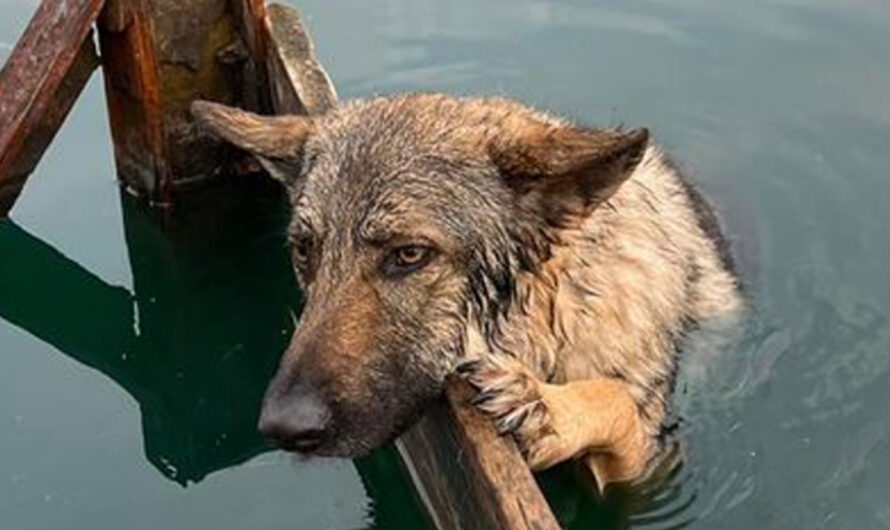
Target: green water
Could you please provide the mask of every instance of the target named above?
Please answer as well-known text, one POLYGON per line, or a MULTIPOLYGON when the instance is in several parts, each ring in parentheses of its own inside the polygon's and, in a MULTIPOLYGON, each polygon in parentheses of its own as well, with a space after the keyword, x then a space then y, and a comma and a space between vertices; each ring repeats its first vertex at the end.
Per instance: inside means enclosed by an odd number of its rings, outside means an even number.
MULTIPOLYGON (((562 522, 572 528, 890 528, 890 418, 885 403, 890 381, 890 236, 890 3, 765 0, 718 2, 679 0, 605 2, 508 0, 476 2, 317 0, 299 3, 342 98, 410 89, 510 95, 593 124, 646 125, 717 203, 732 236, 753 308, 731 343, 715 351, 700 343, 685 349, 676 400, 687 457, 671 480, 652 491, 618 492, 598 501, 583 476, 565 468, 539 477, 562 522)), ((197 201, 195 215, 165 229, 119 193, 114 181, 100 76, 87 89, 8 220, 0 225, 0 529, 118 529, 417 528, 426 524, 390 449, 362 461, 301 461, 269 449, 253 430, 259 398, 301 303, 288 272, 281 234, 287 211, 274 186, 237 181, 197 201)), ((0 60, 34 9, 34 0, 0 0, 0 60)))

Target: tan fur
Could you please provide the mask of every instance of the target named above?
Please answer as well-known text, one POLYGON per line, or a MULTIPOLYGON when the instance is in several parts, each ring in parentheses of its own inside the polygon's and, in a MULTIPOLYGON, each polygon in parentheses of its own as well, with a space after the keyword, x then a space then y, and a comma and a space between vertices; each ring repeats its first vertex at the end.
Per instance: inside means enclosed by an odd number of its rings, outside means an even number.
POLYGON ((562 384, 545 384, 522 363, 492 355, 481 368, 472 372, 467 378, 480 392, 477 406, 495 419, 500 433, 512 433, 533 470, 541 470, 570 459, 583 457, 594 473, 601 488, 609 483, 639 478, 646 470, 654 450, 651 438, 647 434, 635 402, 623 382, 606 378, 583 379, 562 384))
POLYGON ((555 434, 540 438, 540 456, 531 458, 530 465, 539 469, 573 458, 584 458, 603 488, 607 483, 640 478, 657 450, 654 440, 664 420, 675 355, 674 346, 690 315, 698 321, 738 311, 742 305, 736 280, 721 264, 714 243, 704 235, 674 170, 664 163, 658 148, 651 147, 631 177, 606 204, 593 212, 577 229, 562 233, 562 243, 540 273, 521 276, 519 300, 525 311, 504 321, 500 351, 479 353, 483 357, 507 353, 535 371, 539 393, 549 411, 550 425, 555 434), (689 291, 687 274, 697 270, 696 288, 689 291), (618 372, 626 376, 626 383, 611 378, 618 372))
POLYGON ((321 381, 339 379, 345 392, 339 398, 358 401, 375 398, 365 392, 366 387, 360 379, 367 376, 369 363, 373 360, 365 354, 373 345, 378 324, 375 300, 367 285, 354 279, 348 282, 342 297, 325 300, 319 318, 307 319, 300 322, 298 328, 300 333, 294 333, 295 343, 288 348, 288 355, 300 354, 304 358, 291 360, 313 367, 321 381))

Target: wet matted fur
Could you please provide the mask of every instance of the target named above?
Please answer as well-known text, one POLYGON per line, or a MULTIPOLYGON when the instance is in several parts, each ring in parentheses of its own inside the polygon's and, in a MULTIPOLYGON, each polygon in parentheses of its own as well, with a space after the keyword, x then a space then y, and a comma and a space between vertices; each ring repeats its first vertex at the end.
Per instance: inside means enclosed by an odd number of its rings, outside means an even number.
POLYGON ((261 428, 287 447, 318 455, 352 456, 366 452, 398 435, 441 390, 445 376, 457 369, 480 390, 474 402, 519 442, 533 468, 540 469, 574 457, 588 461, 600 484, 640 478, 658 454, 677 362, 677 344, 691 324, 740 310, 742 301, 718 227, 704 200, 649 141, 646 129, 625 131, 582 127, 504 99, 456 98, 434 94, 414 94, 350 102, 319 116, 263 117, 217 104, 198 102, 192 109, 199 122, 214 134, 256 155, 273 175, 287 183, 294 210, 290 231, 296 273, 308 297, 305 311, 265 399, 261 428))

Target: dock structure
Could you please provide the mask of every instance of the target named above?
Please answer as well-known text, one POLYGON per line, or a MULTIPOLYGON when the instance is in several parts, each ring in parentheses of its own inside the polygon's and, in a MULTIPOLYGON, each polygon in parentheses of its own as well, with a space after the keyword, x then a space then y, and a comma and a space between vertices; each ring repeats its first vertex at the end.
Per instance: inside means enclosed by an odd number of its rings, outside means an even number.
POLYGON ((99 63, 92 37, 92 27, 102 8, 103 0, 46 0, 38 8, 0 73, 0 217, 7 215, 20 193, 25 183, 54 137, 89 78, 99 63))
POLYGON ((97 24, 107 103, 118 177, 131 192, 159 205, 170 206, 181 189, 202 185, 228 173, 235 154, 233 148, 207 138, 193 125, 188 107, 194 99, 209 99, 259 112, 269 112, 264 61, 266 39, 262 32, 265 10, 263 0, 108 0, 97 24))
MULTIPOLYGON (((255 0, 43 0, 0 73, 0 217, 6 216, 94 70, 102 66, 118 179, 127 190, 154 205, 175 208, 176 197, 252 166, 246 155, 203 134, 190 118, 187 107, 194 99, 209 99, 263 113, 321 114, 337 104, 335 87, 314 52, 313 43, 296 9, 255 0), (97 53, 93 38, 97 33, 101 58, 97 53)), ((512 440, 498 435, 491 421, 469 404, 470 388, 457 377, 448 381, 444 398, 395 443, 434 525, 441 530, 537 529, 550 530, 560 528, 525 462, 512 440)))

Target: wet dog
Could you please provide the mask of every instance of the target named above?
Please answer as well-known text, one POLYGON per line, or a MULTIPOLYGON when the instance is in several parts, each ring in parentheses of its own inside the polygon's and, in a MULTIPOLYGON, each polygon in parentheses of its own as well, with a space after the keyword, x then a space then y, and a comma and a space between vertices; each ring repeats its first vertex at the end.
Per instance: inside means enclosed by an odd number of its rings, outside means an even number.
POLYGON ((570 459, 584 459, 602 485, 641 478, 658 455, 676 369, 678 343, 691 325, 741 309, 742 301, 725 245, 712 213, 697 192, 650 142, 647 130, 612 130, 583 127, 504 99, 455 98, 428 93, 348 102, 320 116, 264 117, 214 103, 195 102, 192 113, 206 130, 255 155, 272 174, 287 184, 294 211, 289 231, 294 268, 306 294, 306 308, 264 400, 259 429, 287 449, 315 455, 360 456, 400 434, 442 390, 446 376, 457 370, 480 391, 473 402, 494 420, 500 432, 513 434, 534 470, 570 459))

